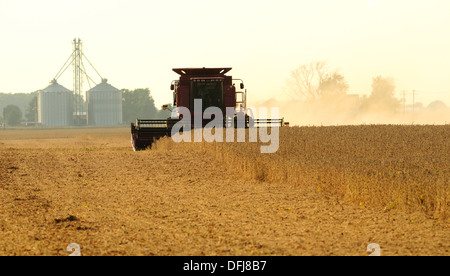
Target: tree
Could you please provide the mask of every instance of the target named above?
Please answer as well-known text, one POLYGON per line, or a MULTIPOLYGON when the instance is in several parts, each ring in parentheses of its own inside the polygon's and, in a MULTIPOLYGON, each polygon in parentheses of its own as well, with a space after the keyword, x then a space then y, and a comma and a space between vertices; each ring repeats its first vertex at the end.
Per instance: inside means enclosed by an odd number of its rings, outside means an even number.
POLYGON ((311 101, 321 100, 325 98, 329 100, 338 96, 343 96, 348 92, 349 86, 342 75, 336 71, 330 71, 327 67, 326 62, 314 62, 303 65, 291 72, 291 77, 289 80, 289 85, 290 93, 294 100, 311 101))
POLYGON ((322 97, 329 96, 342 96, 347 94, 349 87, 348 83, 347 83, 342 75, 337 72, 335 72, 331 74, 327 74, 323 79, 319 85, 319 90, 320 94, 322 97))
POLYGON ((400 101, 394 97, 395 86, 395 82, 393 78, 385 78, 381 76, 378 76, 372 79, 372 91, 370 96, 366 99, 362 105, 362 110, 382 111, 392 113, 394 113, 398 111, 400 107, 400 101))
POLYGON ((135 122, 136 118, 145 119, 157 118, 158 110, 156 109, 154 100, 152 97, 149 88, 143 89, 137 89, 133 90, 123 89, 122 98, 123 103, 122 107, 123 115, 123 122, 128 123, 135 122))
POLYGON ((19 107, 18 107, 15 105, 9 105, 5 107, 3 111, 4 119, 6 125, 11 126, 19 126, 22 119, 22 112, 19 107))
POLYGON ((428 111, 429 110, 434 111, 444 111, 448 110, 448 108, 444 102, 437 100, 432 102, 427 106, 428 111))
POLYGON ((323 81, 326 75, 327 70, 326 66, 326 62, 320 61, 322 62, 314 62, 307 64, 301 66, 291 72, 291 76, 289 80, 289 87, 290 93, 294 100, 299 100, 308 101, 318 99, 321 95, 319 87, 323 81))
POLYGON ((31 93, 0 93, 0 113, 2 113, 3 108, 4 108, 9 105, 15 105, 21 109, 23 111, 25 111, 30 102, 33 98, 37 96, 38 92, 33 92, 31 93))
POLYGON ((37 96, 35 96, 29 103, 26 109, 25 118, 26 118, 28 122, 37 122, 37 96))

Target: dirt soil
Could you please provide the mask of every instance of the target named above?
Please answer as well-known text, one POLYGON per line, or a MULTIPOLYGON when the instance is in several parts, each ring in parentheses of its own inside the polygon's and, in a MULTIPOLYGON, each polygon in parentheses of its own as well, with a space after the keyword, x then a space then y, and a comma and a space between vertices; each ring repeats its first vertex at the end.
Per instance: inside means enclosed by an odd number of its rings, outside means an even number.
POLYGON ((99 129, 21 130, 0 130, 0 255, 49 255, 66 256, 70 254, 65 248, 72 243, 80 244, 82 256, 97 255, 196 255, 237 255, 241 256, 264 255, 368 255, 367 246, 372 243, 380 244, 382 255, 450 255, 450 226, 444 222, 425 217, 422 213, 405 213, 394 209, 388 211, 364 206, 344 204, 335 199, 323 197, 320 193, 281 183, 265 183, 242 180, 232 172, 228 172, 209 156, 193 152, 180 152, 176 150, 133 152, 130 143, 128 128, 99 129))

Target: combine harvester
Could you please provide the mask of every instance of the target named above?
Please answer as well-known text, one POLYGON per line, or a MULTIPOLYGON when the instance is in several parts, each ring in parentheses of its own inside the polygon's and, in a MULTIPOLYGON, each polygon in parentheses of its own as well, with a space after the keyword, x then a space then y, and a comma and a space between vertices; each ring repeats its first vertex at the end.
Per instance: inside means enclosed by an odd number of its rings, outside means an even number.
MULTIPOLYGON (((202 112, 211 107, 218 107, 222 112, 224 120, 224 127, 236 127, 241 126, 241 123, 247 128, 252 127, 268 127, 277 126, 281 127, 289 123, 284 123, 284 119, 256 119, 245 113, 245 121, 239 123, 237 113, 245 111, 247 107, 246 105, 247 93, 244 89, 244 82, 240 79, 234 79, 230 76, 225 75, 233 68, 176 68, 172 70, 180 75, 179 80, 174 80, 170 87, 173 92, 173 107, 186 107, 191 113, 191 121, 188 123, 195 128, 194 119, 196 114, 194 107, 194 100, 201 99, 202 103, 202 112), (227 108, 232 108, 236 111, 233 117, 227 116, 227 108), (236 91, 235 82, 239 83, 240 91, 236 91)), ((173 126, 182 119, 178 114, 177 117, 159 120, 157 119, 137 119, 135 123, 131 123, 131 130, 132 146, 135 151, 144 150, 151 147, 152 143, 158 139, 165 136, 171 136, 173 126)), ((213 119, 202 119, 206 116, 201 115, 203 128, 213 119)), ((164 110, 168 108, 165 104, 164 110)))

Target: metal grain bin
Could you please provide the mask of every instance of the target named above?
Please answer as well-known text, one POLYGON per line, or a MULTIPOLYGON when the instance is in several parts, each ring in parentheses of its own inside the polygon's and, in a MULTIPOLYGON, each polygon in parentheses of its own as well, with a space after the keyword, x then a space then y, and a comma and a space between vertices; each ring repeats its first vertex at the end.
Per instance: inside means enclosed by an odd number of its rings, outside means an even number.
POLYGON ((73 110, 72 101, 72 92, 68 89, 59 84, 58 84, 56 80, 52 80, 49 86, 43 90, 40 90, 38 94, 38 121, 42 126, 51 127, 63 127, 72 125, 73 118, 72 114, 73 110))
POLYGON ((88 104, 88 124, 98 126, 106 126, 121 125, 123 121, 122 118, 122 91, 118 89, 107 83, 107 79, 103 79, 101 83, 88 91, 86 95, 88 104))

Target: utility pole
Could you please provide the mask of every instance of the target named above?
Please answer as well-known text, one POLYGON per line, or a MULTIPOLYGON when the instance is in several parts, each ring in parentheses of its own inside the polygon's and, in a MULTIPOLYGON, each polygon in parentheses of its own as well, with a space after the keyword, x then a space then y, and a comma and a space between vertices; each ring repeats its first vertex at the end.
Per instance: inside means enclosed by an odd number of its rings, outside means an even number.
POLYGON ((403 108, 404 106, 403 110, 404 116, 406 113, 406 91, 404 90, 402 91, 403 99, 403 108))
POLYGON ((415 90, 413 90, 413 114, 415 111, 415 90))

